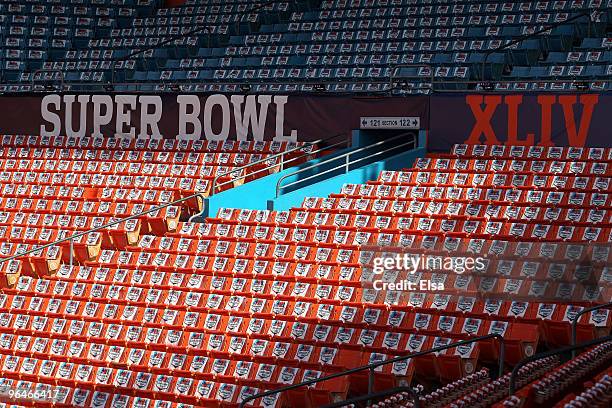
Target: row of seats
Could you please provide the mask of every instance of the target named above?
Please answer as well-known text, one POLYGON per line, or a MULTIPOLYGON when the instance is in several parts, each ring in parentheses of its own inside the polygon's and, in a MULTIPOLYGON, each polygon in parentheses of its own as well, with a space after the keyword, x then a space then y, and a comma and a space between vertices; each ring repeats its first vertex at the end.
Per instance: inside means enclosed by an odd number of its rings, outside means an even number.
MULTIPOLYGON (((422 390, 418 390, 419 406, 430 408, 443 407, 488 407, 492 406, 508 394, 508 386, 510 379, 509 373, 495 380, 489 380, 487 370, 483 370, 449 384, 440 390, 423 395, 422 390)), ((541 359, 521 367, 517 374, 517 384, 523 384, 528 383, 539 377, 557 365, 558 357, 550 357, 541 359)), ((374 405, 378 408, 411 408, 415 406, 412 398, 406 391, 393 395, 374 405)))
POLYGON ((612 393, 612 379, 609 373, 602 376, 599 380, 573 399, 567 402, 564 406, 564 408, 595 407, 597 408, 609 406, 612 393))
MULTIPOLYGON (((461 407, 471 407, 482 408, 491 406, 508 395, 511 373, 508 373, 500 378, 492 381, 453 402, 454 406, 461 407)), ((532 381, 538 378, 543 374, 550 370, 558 364, 558 358, 554 357, 549 357, 543 359, 537 360, 521 367, 516 374, 516 383, 519 387, 532 381)))
MULTIPOLYGON (((522 11, 554 9, 575 8, 583 7, 585 2, 581 0, 577 1, 544 1, 516 3, 509 2, 503 3, 484 3, 473 0, 465 0, 458 2, 443 1, 435 7, 431 2, 410 0, 326 0, 322 3, 321 8, 326 10, 336 8, 354 8, 358 9, 371 7, 384 6, 408 6, 421 5, 423 12, 436 14, 438 13, 445 14, 450 11, 458 13, 480 11, 480 10, 493 13, 499 11, 511 11, 516 9, 522 11)), ((600 0, 590 1, 589 5, 596 7, 602 3, 600 0)))
MULTIPOLYGON (((408 82, 400 86, 393 86, 388 82, 355 82, 321 83, 308 82, 303 83, 287 80, 283 83, 249 83, 248 88, 255 93, 303 92, 312 93, 331 91, 339 93, 375 93, 392 91, 407 94, 429 94, 433 89, 431 84, 426 82, 408 82)), ((232 83, 228 84, 210 83, 203 84, 190 82, 182 83, 149 83, 139 83, 115 85, 114 90, 124 92, 133 92, 137 91, 146 92, 174 92, 178 91, 187 92, 227 93, 242 92, 245 84, 232 83)), ((565 90, 570 91, 582 91, 589 89, 596 91, 603 91, 612 89, 610 83, 605 81, 593 81, 575 80, 573 81, 553 81, 515 82, 492 82, 494 89, 500 91, 544 91, 548 90, 557 91, 565 90)), ((0 92, 38 92, 43 91, 47 88, 40 84, 22 84, 20 85, 0 85, 0 92)), ((90 91, 99 85, 84 82, 79 84, 64 84, 62 90, 67 91, 90 91)), ((60 81, 57 75, 48 74, 47 81, 60 81)), ((468 89, 467 85, 453 84, 456 89, 468 89)), ((91 73, 82 73, 84 79, 89 81, 92 77, 91 73)), ((480 83, 475 86, 476 90, 488 90, 480 83)), ((104 78, 103 72, 95 75, 101 82, 104 78)), ((57 89, 57 83, 50 88, 57 89)))
MULTIPOLYGON (((375 93, 400 90, 405 94, 415 94, 430 93, 434 88, 429 82, 414 83, 410 82, 400 86, 393 86, 388 82, 341 82, 337 83, 297 82, 287 79, 280 83, 247 83, 248 90, 258 93, 298 92, 309 93, 317 93, 329 91, 340 93, 375 93)), ((222 93, 243 92, 245 84, 234 82, 228 84, 210 83, 205 84, 190 82, 177 84, 173 82, 158 83, 145 81, 137 83, 115 85, 114 90, 125 92, 164 92, 191 92, 222 93)), ((582 80, 562 81, 547 81, 541 80, 532 82, 493 82, 492 85, 496 91, 502 91, 583 91, 587 90, 598 91, 611 90, 609 81, 586 81, 582 80)), ((0 92, 39 92, 50 89, 40 84, 27 85, 0 85, 0 92)), ((78 83, 80 84, 63 84, 63 91, 90 91, 97 88, 96 84, 78 83)), ((468 89, 467 85, 453 83, 454 89, 468 89)), ((474 89, 483 91, 491 89, 480 83, 474 89)), ((83 78, 87 80, 91 79, 90 73, 84 73, 83 78)), ((50 85, 52 90, 57 90, 59 85, 50 85)), ((104 78, 100 72, 99 81, 104 78)), ((54 79, 59 81, 59 77, 54 79)))
MULTIPOLYGON (((417 181, 398 182, 385 184, 370 183, 365 185, 346 185, 340 193, 331 197, 338 200, 338 205, 350 205, 353 199, 356 205, 363 204, 367 210, 368 200, 383 199, 442 199, 483 201, 498 204, 508 203, 517 204, 523 199, 526 204, 560 204, 580 206, 588 204, 598 207, 608 207, 607 187, 609 178, 590 176, 583 177, 561 176, 537 176, 530 180, 527 174, 517 175, 513 173, 468 174, 445 173, 432 169, 408 176, 417 181), (429 178, 434 175, 443 182, 439 184, 429 178), (358 190, 367 192, 362 195, 355 194, 358 190), (452 174, 454 183, 446 180, 452 174), (578 189, 574 192, 571 187, 578 189), (512 178, 507 177, 512 174, 512 178)), ((594 169, 604 169, 595 165, 594 169)), ((398 179, 402 177, 401 173, 397 175, 398 179)))
MULTIPOLYGON (((388 196, 389 184, 394 187, 403 186, 413 187, 413 191, 419 191, 418 187, 467 187, 492 186, 497 187, 510 186, 525 191, 532 195, 537 191, 547 192, 560 190, 570 193, 570 189, 580 192, 608 191, 609 177, 600 177, 607 166, 605 163, 592 164, 590 169, 586 169, 586 163, 571 163, 568 167, 569 172, 559 172, 566 167, 565 163, 554 163, 534 162, 530 163, 530 171, 525 171, 523 164, 518 164, 523 170, 502 169, 506 164, 498 165, 500 161, 494 162, 479 161, 466 164, 484 168, 484 170, 475 170, 471 169, 461 173, 455 170, 419 169, 412 173, 395 172, 388 172, 381 174, 380 180, 386 184, 372 183, 359 186, 359 191, 366 191, 363 195, 371 196, 373 189, 383 197, 388 196), (532 175, 536 168, 540 169, 537 174, 532 175), (597 177, 588 177, 589 173, 593 174, 597 177)), ((464 166, 462 162, 453 162, 452 167, 464 166)))
MULTIPOLYGON (((583 91, 587 90, 598 91, 606 91, 612 89, 612 84, 608 81, 603 80, 599 81, 591 81, 577 80, 571 81, 560 79, 562 80, 548 80, 548 83, 542 80, 530 82, 521 82, 520 80, 517 82, 493 82, 492 85, 496 91, 545 91, 549 90, 554 91, 560 91, 564 90, 571 91, 583 91)), ((478 84, 475 89, 483 91, 484 90, 489 90, 484 85, 478 84)))
POLYGON ((503 402, 503 407, 537 406, 547 405, 551 406, 555 404, 564 397, 568 390, 574 389, 583 381, 591 378, 605 367, 609 367, 609 363, 612 356, 612 343, 605 342, 581 354, 575 358, 549 372, 540 379, 529 384, 524 387, 503 402))
MULTIPOLYGON (((477 372, 453 382, 445 385, 437 390, 425 395, 421 398, 419 395, 420 405, 430 408, 441 408, 446 405, 457 399, 461 396, 483 386, 490 378, 489 369, 483 368, 477 372)), ((389 406, 389 403, 398 403, 391 398, 378 406, 382 408, 389 406)), ((405 399, 407 399, 405 394, 399 394, 405 399)))
MULTIPOLYGON (((589 147, 591 148, 552 146, 547 147, 541 146, 532 146, 518 145, 508 146, 496 144, 489 145, 473 144, 475 145, 461 144, 456 144, 451 149, 450 156, 457 156, 461 158, 489 158, 493 159, 497 158, 520 159, 561 160, 601 160, 608 161, 612 159, 612 149, 600 147, 589 147)), ((421 159, 420 163, 429 163, 428 159, 421 159)), ((440 154, 440 157, 449 157, 448 155, 440 154)))
MULTIPOLYGON (((515 237, 522 232, 532 232, 534 240, 556 232, 565 240, 579 237, 579 231, 592 238, 602 233, 601 227, 606 228, 605 219, 606 210, 584 210, 580 208, 554 209, 531 205, 490 205, 478 203, 441 203, 417 201, 392 201, 388 199, 348 199, 344 197, 315 207, 305 207, 295 216, 300 224, 305 224, 295 237, 302 237, 297 239, 323 243, 349 245, 400 243, 402 247, 419 246, 423 249, 436 245, 449 249, 465 246, 487 250, 492 237, 485 235, 505 232, 515 237), (439 232, 456 232, 462 234, 444 238, 439 236, 439 232), (556 222, 564 222, 565 228, 554 228, 556 222), (503 225, 505 221, 512 222, 511 226, 503 225), (336 231, 344 227, 349 231, 336 231), (586 226, 587 230, 575 229, 586 226), (310 226, 306 223, 313 223, 315 227, 310 226)), ((276 230, 276 225, 261 225, 259 229, 253 226, 254 238, 282 240, 291 235, 285 230, 276 230)), ((506 252, 505 243, 509 237, 499 238, 500 243, 491 248, 491 253, 506 252)), ((244 233, 249 233, 249 227, 234 227, 234 236, 245 238, 244 233)), ((231 227, 226 227, 223 237, 231 237, 231 227)))
MULTIPOLYGON (((128 151, 135 150, 153 154, 160 151, 167 155, 171 152, 186 152, 190 153, 202 151, 203 154, 212 153, 280 153, 304 145, 302 142, 254 141, 244 140, 240 141, 230 140, 223 141, 217 140, 208 140, 203 136, 197 140, 175 139, 143 139, 104 137, 85 137, 81 138, 58 136, 54 137, 42 136, 10 135, 3 135, 1 144, 3 149, 13 148, 17 152, 41 151, 71 151, 71 149, 101 149, 105 151, 128 151)), ((109 157, 100 157, 105 160, 109 160, 109 157)), ((313 148, 310 144, 304 148, 313 148)), ((115 160, 123 160, 122 156, 115 160)), ((146 160, 146 155, 142 158, 146 160)))
POLYGON ((567 66, 559 65, 555 65, 548 67, 524 67, 516 66, 514 67, 511 75, 522 78, 537 79, 539 78, 544 79, 569 77, 578 78, 585 78, 608 77, 612 74, 612 64, 606 65, 608 66, 584 64, 585 65, 571 65, 567 66))

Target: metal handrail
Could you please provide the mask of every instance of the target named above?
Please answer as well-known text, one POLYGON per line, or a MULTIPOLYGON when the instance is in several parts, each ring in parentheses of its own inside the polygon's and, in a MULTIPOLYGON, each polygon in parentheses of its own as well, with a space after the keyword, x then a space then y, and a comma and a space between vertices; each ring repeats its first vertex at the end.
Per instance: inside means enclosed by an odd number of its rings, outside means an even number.
MULTIPOLYGON (((242 166, 236 169, 228 171, 219 175, 215 176, 212 182, 211 187, 211 196, 215 194, 216 190, 219 185, 217 185, 217 180, 222 177, 230 176, 241 171, 246 168, 269 161, 274 159, 278 157, 284 157, 285 154, 294 152, 302 149, 307 145, 301 145, 303 146, 298 146, 289 150, 281 152, 242 166)), ((321 139, 308 143, 316 144, 314 143, 319 143, 323 140, 321 139)), ((267 169, 275 167, 276 166, 270 166, 267 169)))
POLYGON ((559 26, 565 25, 568 23, 578 19, 578 18, 586 16, 589 18, 589 32, 591 23, 592 25, 592 20, 591 16, 589 12, 583 12, 575 16, 567 19, 563 21, 551 24, 541 29, 529 34, 524 35, 518 38, 500 46, 494 49, 485 51, 485 57, 482 64, 481 75, 481 80, 485 81, 484 75, 485 73, 485 66, 488 59, 490 55, 494 53, 508 48, 523 41, 539 35, 559 26))
POLYGON ((420 402, 418 393, 411 387, 403 387, 398 387, 387 390, 380 392, 374 393, 352 398, 348 400, 338 402, 326 405, 321 408, 338 408, 357 403, 362 401, 375 399, 384 397, 405 392, 411 395, 413 401, 413 408, 420 408, 420 402))
POLYGON ((413 146, 415 145, 414 141, 394 146, 388 149, 382 150, 372 154, 367 157, 361 158, 327 170, 319 172, 315 174, 285 185, 281 187, 277 185, 276 198, 278 198, 281 189, 287 188, 293 185, 300 184, 304 182, 335 171, 344 168, 346 173, 347 171, 348 173, 350 165, 364 161, 369 160, 373 157, 379 156, 406 146, 413 146))
MULTIPOLYGON (((293 148, 253 162, 251 162, 238 168, 231 170, 219 175, 215 176, 212 181, 210 194, 211 196, 215 194, 217 188, 230 183, 231 182, 226 182, 219 184, 217 184, 219 178, 230 176, 234 174, 239 173, 243 170, 256 165, 267 162, 276 158, 281 157, 281 166, 284 166, 284 163, 292 161, 292 160, 285 161, 283 159, 286 154, 301 150, 309 146, 311 146, 331 140, 339 136, 345 135, 345 133, 340 133, 330 137, 313 141, 307 142, 300 146, 297 146, 293 148)), ((243 179, 253 174, 276 167, 276 165, 270 165, 264 169, 244 175, 233 180, 238 180, 243 179)), ((343 143, 349 142, 347 140, 343 143)))
MULTIPOLYGON (((608 303, 602 304, 591 307, 584 309, 576 314, 573 319, 571 325, 571 345, 575 345, 577 340, 577 328, 578 322, 581 316, 592 311, 601 309, 606 308, 612 308, 612 302, 608 303)), ((575 350, 572 351, 572 358, 576 357, 575 356, 575 350)))
POLYGON ((540 353, 524 359, 519 362, 512 370, 509 381, 509 395, 513 395, 516 391, 516 377, 520 368, 529 363, 535 361, 551 356, 565 353, 579 349, 602 343, 612 340, 612 336, 607 336, 595 339, 575 345, 565 347, 540 353))
MULTIPOLYGON (((292 162, 297 161, 306 157, 312 156, 322 152, 330 150, 334 148, 347 145, 347 141, 343 141, 328 145, 316 150, 285 160, 283 156, 281 156, 280 171, 284 170, 288 163, 292 162)), ((227 185, 232 184, 237 180, 241 180, 253 175, 256 174, 267 171, 276 167, 276 164, 272 164, 267 167, 236 177, 231 180, 218 184, 217 188, 227 185)), ((233 171, 230 173, 235 173, 238 171, 233 171)))
POLYGON ((389 139, 384 140, 337 156, 332 157, 328 159, 300 169, 284 176, 280 177, 276 185, 276 193, 275 197, 278 198, 281 190, 288 187, 343 168, 348 172, 351 164, 357 163, 362 161, 371 159, 372 157, 379 156, 388 152, 408 145, 412 145, 416 146, 416 138, 409 142, 394 146, 388 149, 376 152, 366 157, 351 161, 349 159, 351 155, 362 152, 403 137, 408 135, 412 135, 414 132, 406 132, 389 139), (345 158, 345 163, 339 166, 333 168, 318 172, 314 175, 296 181, 282 186, 282 182, 287 178, 338 160, 345 158))
POLYGON ((368 394, 372 393, 374 374, 376 368, 386 365, 411 359, 417 357, 446 350, 468 344, 485 340, 493 339, 497 339, 499 343, 498 370, 498 377, 502 376, 505 354, 505 344, 503 336, 496 334, 490 334, 461 341, 443 346, 436 347, 428 350, 409 354, 355 368, 323 377, 302 382, 249 396, 240 402, 239 408, 244 408, 251 401, 272 395, 329 380, 353 374, 362 371, 369 370, 368 387, 368 394))
POLYGON ((197 193, 165 204, 150 208, 149 210, 110 222, 101 226, 69 236, 35 248, 21 253, 12 255, 6 258, 0 259, 0 266, 5 262, 13 260, 33 253, 40 252, 47 248, 69 241, 70 241, 70 265, 72 266, 73 241, 76 239, 101 230, 132 220, 137 219, 143 216, 186 201, 198 197, 202 199, 206 197, 203 193, 197 193))
MULTIPOLYGON (((53 68, 40 68, 42 69, 37 69, 32 75, 31 82, 31 86, 34 87, 36 79, 35 78, 38 73, 49 72, 59 73, 59 77, 61 89, 62 90, 64 89, 64 85, 65 81, 64 73, 62 70, 53 68)), ((47 82, 48 81, 43 79, 42 83, 43 82, 47 82)))

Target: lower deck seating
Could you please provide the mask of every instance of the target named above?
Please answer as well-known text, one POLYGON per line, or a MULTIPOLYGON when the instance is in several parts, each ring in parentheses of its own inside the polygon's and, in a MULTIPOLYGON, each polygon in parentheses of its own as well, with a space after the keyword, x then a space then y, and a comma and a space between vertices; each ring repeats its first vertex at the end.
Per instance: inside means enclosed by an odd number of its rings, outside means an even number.
MULTIPOLYGON (((605 263, 609 262, 610 198, 604 188, 610 177, 609 150, 585 150, 576 158, 566 159, 571 150, 561 150, 558 159, 552 148, 536 157, 498 155, 499 147, 458 147, 449 155, 435 155, 416 161, 415 167, 401 172, 383 172, 375 183, 345 186, 340 193, 326 198, 306 198, 301 208, 283 211, 221 209, 216 217, 199 224, 179 220, 158 229, 149 221, 128 239, 117 239, 113 231, 94 242, 81 242, 75 247, 73 268, 67 264, 65 246, 54 271, 38 267, 38 257, 23 259, 11 288, 7 281, 0 300, 0 376, 9 386, 60 387, 61 402, 69 405, 128 406, 235 406, 246 397, 268 389, 312 379, 351 368, 492 333, 503 335, 506 345, 505 363, 510 367, 545 345, 569 344, 571 319, 586 307, 610 297, 610 278, 605 263), (404 245, 406 251, 418 249, 425 253, 487 254, 490 269, 483 276, 458 274, 443 270, 421 271, 410 278, 444 283, 444 291, 378 292, 367 282, 373 278, 364 260, 371 247, 404 245), (576 270, 571 258, 587 244, 593 246, 591 270, 576 270), (571 179, 580 189, 529 186, 538 177, 571 179), (557 259, 560 269, 540 270, 525 254, 539 258, 541 250, 557 259), (442 175, 445 164, 453 178, 432 183, 421 174, 442 175), (537 282, 547 273, 556 279, 551 294, 537 282), (514 170, 498 180, 501 171, 486 173, 494 165, 514 170), (525 186, 513 185, 513 176, 525 175, 525 186), (546 170, 527 170, 540 160, 546 170), (556 218, 537 218, 556 209, 556 218)), ((420 381, 449 383, 473 374, 499 357, 497 342, 488 340, 376 369, 375 391, 420 381)), ((357 374, 261 400, 262 406, 319 406, 367 389, 367 375, 357 374)), ((610 332, 611 318, 605 309, 584 314, 579 321, 579 340, 610 332)), ((475 393, 488 398, 465 397, 465 406, 490 402, 488 396, 504 399, 508 376, 479 387, 475 393)), ((539 371, 530 366, 530 375, 539 371)))

